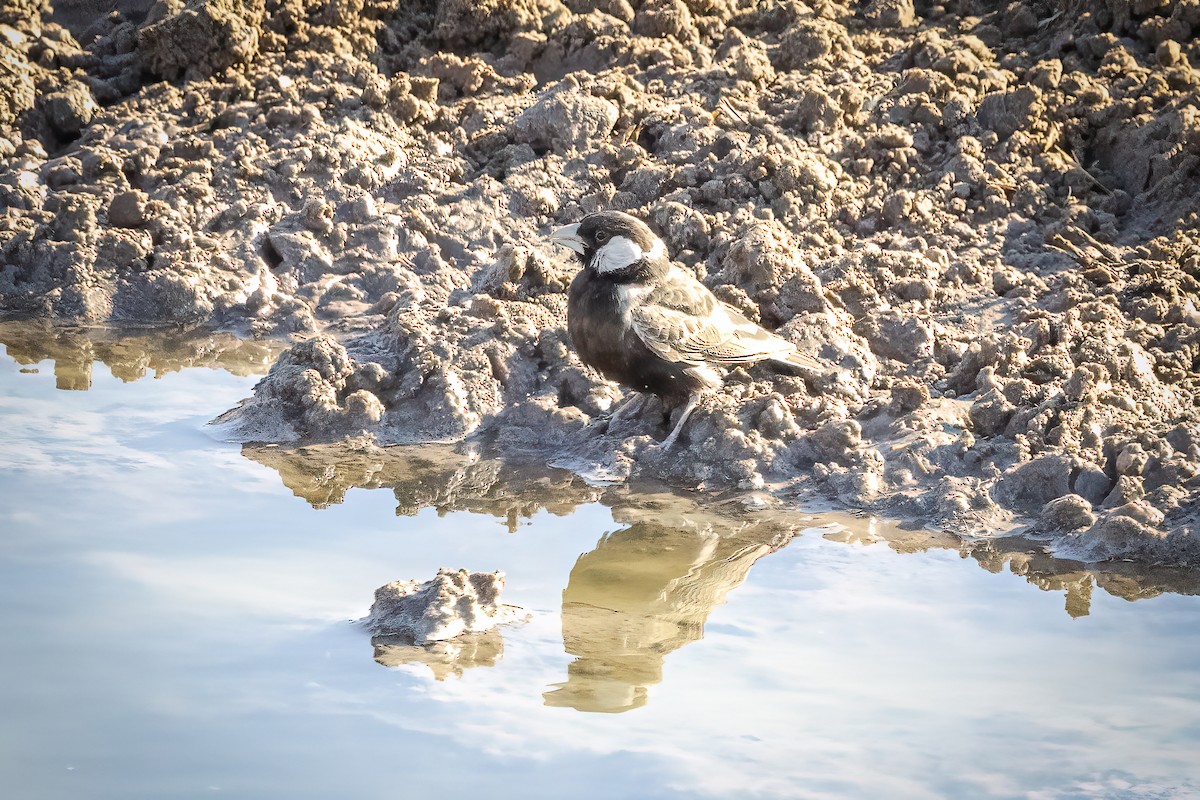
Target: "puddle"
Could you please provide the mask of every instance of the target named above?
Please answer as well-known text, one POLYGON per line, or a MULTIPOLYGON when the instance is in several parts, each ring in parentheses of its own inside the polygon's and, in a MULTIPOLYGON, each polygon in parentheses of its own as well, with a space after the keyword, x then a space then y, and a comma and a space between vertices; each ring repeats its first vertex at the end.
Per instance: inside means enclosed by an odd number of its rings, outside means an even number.
POLYGON ((0 561, 0 775, 12 796, 113 798, 210 796, 318 798, 453 791, 527 797, 1192 797, 1200 793, 1200 579, 1195 572, 1064 562, 1017 538, 963 545, 953 537, 845 514, 743 509, 653 487, 591 486, 560 470, 528 470, 458 454, 451 448, 239 447, 214 441, 204 423, 243 397, 274 357, 268 346, 191 334, 121 336, 2 323, 0 332, 0 561), (376 587, 399 578, 430 579, 440 566, 507 572, 505 599, 530 611, 531 620, 423 649, 370 635, 347 620, 364 616, 376 587))

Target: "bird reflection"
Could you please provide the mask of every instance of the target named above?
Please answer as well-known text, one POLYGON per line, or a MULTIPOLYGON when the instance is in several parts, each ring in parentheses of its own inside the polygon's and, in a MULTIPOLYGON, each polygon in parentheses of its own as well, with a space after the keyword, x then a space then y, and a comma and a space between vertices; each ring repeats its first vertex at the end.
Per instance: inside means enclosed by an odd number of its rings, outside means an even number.
POLYGON ((581 556, 573 568, 563 594, 562 627, 565 651, 576 658, 568 667, 568 679, 543 695, 546 704, 591 712, 620 713, 646 704, 648 687, 661 682, 664 656, 703 637, 705 622, 715 607, 723 603, 727 593, 744 582, 753 564, 791 538, 767 526, 746 526, 739 530, 723 530, 712 524, 666 524, 643 520, 603 538, 594 550, 581 556))

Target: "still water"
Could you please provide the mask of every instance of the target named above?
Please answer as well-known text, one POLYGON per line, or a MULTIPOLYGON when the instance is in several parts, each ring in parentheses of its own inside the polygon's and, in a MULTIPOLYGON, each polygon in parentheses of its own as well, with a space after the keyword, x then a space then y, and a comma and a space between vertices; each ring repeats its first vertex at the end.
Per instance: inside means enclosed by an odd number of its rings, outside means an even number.
POLYGON ((0 332, 0 661, 0 784, 11 798, 351 798, 448 795, 510 798, 1064 798, 1200 797, 1200 577, 1180 571, 1139 571, 1124 563, 1099 569, 1051 558, 1017 539, 963 546, 946 534, 914 531, 851 515, 744 511, 661 490, 589 487, 561 472, 528 473, 434 447, 383 451, 369 447, 244 448, 217 440, 204 423, 245 396, 276 354, 273 347, 188 334, 117 336, 2 323, 0 332), (371 639, 351 620, 365 615, 375 587, 399 578, 428 579, 442 566, 507 572, 506 600, 530 611, 529 622, 427 649, 371 639))

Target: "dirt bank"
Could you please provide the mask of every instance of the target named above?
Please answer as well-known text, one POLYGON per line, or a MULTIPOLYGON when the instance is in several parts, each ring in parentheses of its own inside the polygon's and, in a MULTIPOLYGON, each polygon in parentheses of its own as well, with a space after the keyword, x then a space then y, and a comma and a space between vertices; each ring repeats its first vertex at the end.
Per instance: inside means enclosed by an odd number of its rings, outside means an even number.
POLYGON ((175 321, 301 339, 226 423, 242 437, 267 442, 369 435, 379 443, 464 440, 614 481, 646 474, 701 488, 761 489, 900 514, 968 536, 1026 521, 1062 551, 1081 558, 1200 563, 1200 334, 1197 208, 1200 196, 1200 8, 1191 2, 939 3, 884 0, 856 4, 706 0, 584 3, 549 0, 129 1, 114 16, 96 17, 87 2, 7 3, 1 19, 0 186, 0 308, 55 319, 128 322, 175 321), (738 370, 697 414, 669 458, 648 447, 666 431, 658 408, 611 426, 603 416, 621 394, 579 363, 564 336, 565 289, 575 266, 539 241, 549 227, 610 206, 644 217, 719 296, 826 361, 827 370, 799 377, 738 370))

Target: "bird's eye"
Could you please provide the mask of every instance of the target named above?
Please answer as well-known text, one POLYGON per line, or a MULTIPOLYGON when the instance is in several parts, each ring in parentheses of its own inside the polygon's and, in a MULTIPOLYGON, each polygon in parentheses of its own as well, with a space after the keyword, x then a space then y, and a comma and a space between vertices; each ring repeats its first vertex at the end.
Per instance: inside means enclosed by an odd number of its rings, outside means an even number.
POLYGON ((594 238, 598 242, 602 242, 606 241, 609 237, 608 233, 602 230, 595 232, 594 238))

